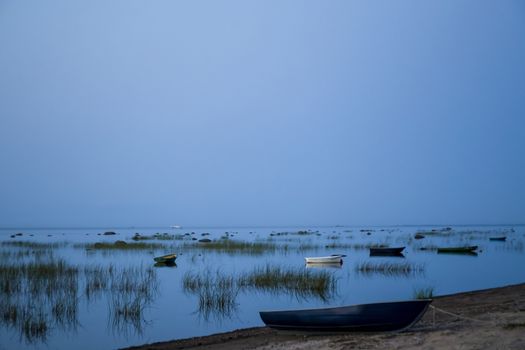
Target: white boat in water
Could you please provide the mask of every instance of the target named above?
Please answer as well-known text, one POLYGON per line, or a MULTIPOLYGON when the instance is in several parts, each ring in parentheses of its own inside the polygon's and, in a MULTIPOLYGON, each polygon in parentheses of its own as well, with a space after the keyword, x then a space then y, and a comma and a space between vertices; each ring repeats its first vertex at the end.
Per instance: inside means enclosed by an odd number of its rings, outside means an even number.
POLYGON ((182 227, 179 225, 173 225, 171 226, 170 227, 170 228, 175 229, 179 229, 182 227))
POLYGON ((306 263, 309 264, 338 264, 336 263, 342 264, 343 260, 343 255, 330 255, 332 256, 316 257, 305 257, 306 263))

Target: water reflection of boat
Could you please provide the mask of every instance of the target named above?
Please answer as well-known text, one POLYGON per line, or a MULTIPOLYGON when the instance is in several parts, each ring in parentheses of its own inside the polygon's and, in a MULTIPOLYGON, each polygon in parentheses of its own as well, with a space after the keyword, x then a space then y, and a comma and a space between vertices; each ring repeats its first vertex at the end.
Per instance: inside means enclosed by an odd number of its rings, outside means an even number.
POLYGON ((156 262, 154 265, 154 267, 177 267, 177 265, 174 261, 172 262, 156 262))
POLYGON ((167 254, 169 255, 165 255, 157 257, 154 258, 154 261, 158 263, 174 263, 177 256, 176 254, 167 254))
POLYGON ((489 237, 489 240, 492 241, 506 241, 506 236, 502 236, 498 237, 489 237))
POLYGON ((307 264, 315 263, 318 264, 332 264, 337 263, 342 264, 343 260, 343 258, 342 260, 343 255, 330 255, 332 256, 314 257, 305 257, 305 260, 307 264))
POLYGON ((342 260, 341 262, 331 263, 306 263, 306 268, 342 268, 342 260))
POLYGON ((476 251, 478 247, 479 246, 464 246, 462 247, 445 247, 437 248, 437 252, 440 253, 446 253, 465 254, 471 254, 473 253, 477 255, 476 251))
POLYGON ((397 247, 393 248, 381 247, 377 247, 375 248, 371 247, 370 250, 370 256, 399 256, 403 257, 402 251, 406 248, 404 247, 397 247))
POLYGON ((264 323, 269 327, 284 330, 317 331, 389 331, 406 329, 418 321, 425 312, 432 300, 430 299, 422 299, 418 300, 365 304, 332 308, 301 310, 273 311, 260 312, 260 316, 264 323))

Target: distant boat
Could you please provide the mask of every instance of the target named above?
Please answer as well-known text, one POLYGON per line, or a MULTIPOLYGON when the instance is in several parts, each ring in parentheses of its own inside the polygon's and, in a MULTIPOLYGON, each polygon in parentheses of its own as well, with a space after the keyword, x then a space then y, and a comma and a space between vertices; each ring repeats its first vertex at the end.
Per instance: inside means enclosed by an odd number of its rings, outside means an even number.
POLYGON ((390 331, 406 329, 415 323, 420 319, 427 309, 432 300, 430 299, 420 299, 418 300, 365 304, 331 308, 300 310, 276 311, 264 311, 260 312, 260 316, 263 321, 268 327, 283 330, 313 331, 317 332, 322 331, 332 332, 337 331, 390 331))
POLYGON ((160 256, 158 257, 154 257, 154 261, 158 263, 166 263, 164 264, 174 263, 177 256, 176 254, 169 254, 167 255, 160 256))
POLYGON ((477 250, 478 246, 463 246, 461 247, 447 247, 437 248, 437 252, 440 253, 464 253, 468 254, 469 253, 473 253, 477 250))
POLYGON ((506 236, 502 236, 498 237, 490 237, 489 240, 492 241, 506 241, 506 236))
POLYGON ((180 229, 183 227, 179 225, 173 225, 171 226, 170 227, 170 228, 175 229, 180 229))
POLYGON ((314 257, 305 257, 305 260, 307 264, 315 263, 316 264, 332 264, 337 263, 342 264, 343 260, 343 258, 342 260, 343 255, 330 255, 332 256, 314 257))
POLYGON ((370 251, 370 256, 402 256, 402 251, 406 248, 404 247, 396 247, 392 248, 384 247, 380 247, 372 248, 371 246, 370 251))

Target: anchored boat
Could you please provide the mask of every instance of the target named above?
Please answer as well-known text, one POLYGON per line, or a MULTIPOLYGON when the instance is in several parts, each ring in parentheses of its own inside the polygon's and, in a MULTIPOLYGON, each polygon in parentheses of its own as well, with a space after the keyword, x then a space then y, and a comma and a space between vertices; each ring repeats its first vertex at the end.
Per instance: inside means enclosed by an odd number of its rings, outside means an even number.
POLYGON ((370 256, 402 256, 402 251, 406 248, 404 247, 397 247, 393 248, 383 247, 371 247, 370 250, 370 256))
POLYGON ((307 264, 315 263, 316 264, 335 264, 337 263, 342 264, 343 260, 343 255, 330 255, 332 256, 314 257, 305 257, 305 260, 307 264))
POLYGON ((167 255, 160 256, 158 257, 154 257, 154 261, 158 263, 163 263, 167 264, 174 263, 177 256, 176 254, 169 254, 167 255))
POLYGON ((301 310, 275 311, 264 311, 260 312, 260 317, 267 326, 272 328, 284 330, 315 331, 326 331, 330 332, 339 331, 390 331, 406 329, 415 323, 420 319, 427 309, 432 300, 430 299, 422 299, 418 300, 364 304, 341 307, 301 310))

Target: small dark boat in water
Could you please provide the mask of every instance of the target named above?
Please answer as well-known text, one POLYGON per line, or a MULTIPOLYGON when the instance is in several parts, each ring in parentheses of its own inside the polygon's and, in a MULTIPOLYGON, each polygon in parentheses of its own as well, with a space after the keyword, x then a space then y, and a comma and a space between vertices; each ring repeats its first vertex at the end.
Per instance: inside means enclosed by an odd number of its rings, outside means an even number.
POLYGON ((154 261, 158 263, 174 263, 177 256, 176 254, 169 254, 167 255, 160 256, 158 257, 154 257, 154 261))
POLYGON ((502 236, 498 237, 489 237, 489 240, 492 241, 506 241, 506 236, 502 236))
POLYGON ((475 252, 478 248, 478 246, 464 246, 462 247, 447 247, 437 248, 437 252, 440 253, 452 253, 461 254, 463 253, 468 254, 475 253, 475 252))
POLYGON ((352 331, 390 331, 406 329, 415 323, 420 319, 427 309, 432 300, 430 299, 420 299, 407 301, 364 304, 343 307, 301 310, 275 311, 266 311, 260 312, 260 316, 263 321, 268 327, 283 330, 310 331, 323 331, 328 332, 343 331, 347 332, 352 331))
POLYGON ((403 256, 402 251, 406 248, 404 247, 398 247, 392 248, 384 247, 377 247, 375 248, 371 247, 370 250, 370 256, 403 256))

